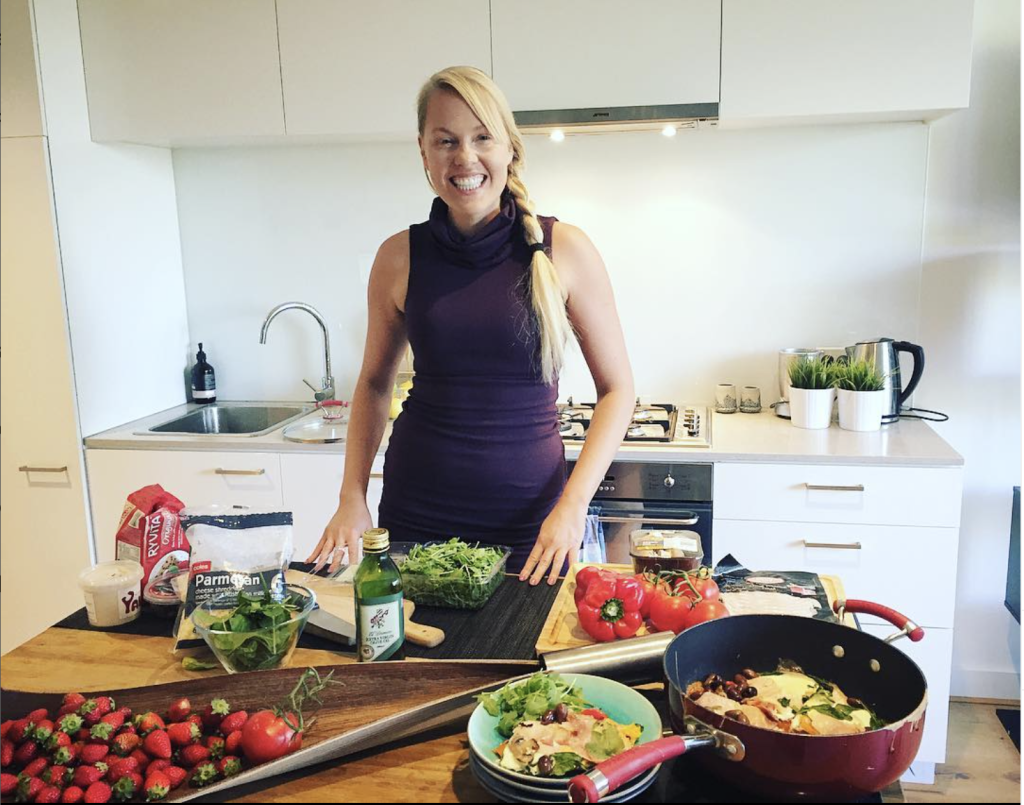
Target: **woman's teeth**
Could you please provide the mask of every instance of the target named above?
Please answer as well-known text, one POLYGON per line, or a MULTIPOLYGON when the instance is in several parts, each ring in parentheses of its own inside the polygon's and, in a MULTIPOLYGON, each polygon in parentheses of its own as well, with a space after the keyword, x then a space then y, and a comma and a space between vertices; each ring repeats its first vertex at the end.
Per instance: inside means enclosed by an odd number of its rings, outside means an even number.
POLYGON ((463 191, 472 191, 478 189, 482 184, 485 178, 484 176, 479 175, 471 178, 464 178, 452 179, 453 184, 459 189, 463 191))

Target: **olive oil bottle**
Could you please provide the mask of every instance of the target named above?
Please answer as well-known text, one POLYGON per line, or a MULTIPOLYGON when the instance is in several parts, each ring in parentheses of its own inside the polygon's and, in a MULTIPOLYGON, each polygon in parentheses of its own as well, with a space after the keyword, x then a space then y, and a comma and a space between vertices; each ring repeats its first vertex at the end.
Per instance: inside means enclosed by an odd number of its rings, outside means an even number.
POLYGON ((363 662, 404 659, 404 595, 400 571, 388 552, 390 543, 389 531, 377 528, 366 531, 363 535, 364 557, 355 574, 354 585, 358 661, 363 662))

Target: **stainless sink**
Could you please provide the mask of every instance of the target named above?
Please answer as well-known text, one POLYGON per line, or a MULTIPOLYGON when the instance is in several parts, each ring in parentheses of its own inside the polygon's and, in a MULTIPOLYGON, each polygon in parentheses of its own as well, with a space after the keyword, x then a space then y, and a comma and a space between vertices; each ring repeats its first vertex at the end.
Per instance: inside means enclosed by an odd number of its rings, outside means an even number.
POLYGON ((260 405, 221 403, 214 403, 148 429, 148 433, 159 434, 221 435, 262 436, 310 412, 311 406, 260 405))

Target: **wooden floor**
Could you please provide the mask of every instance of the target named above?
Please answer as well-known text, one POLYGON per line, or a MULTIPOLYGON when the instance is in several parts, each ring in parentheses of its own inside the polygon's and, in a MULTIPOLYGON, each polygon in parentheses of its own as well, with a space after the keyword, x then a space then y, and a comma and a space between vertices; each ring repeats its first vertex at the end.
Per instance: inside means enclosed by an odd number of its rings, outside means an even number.
POLYGON ((994 803, 1021 802, 1020 774, 1021 770, 1021 756, 1003 729, 995 713, 996 705, 960 702, 951 702, 949 714, 949 734, 946 763, 937 767, 935 784, 930 786, 904 784, 905 801, 909 803, 966 802, 989 802, 994 803))

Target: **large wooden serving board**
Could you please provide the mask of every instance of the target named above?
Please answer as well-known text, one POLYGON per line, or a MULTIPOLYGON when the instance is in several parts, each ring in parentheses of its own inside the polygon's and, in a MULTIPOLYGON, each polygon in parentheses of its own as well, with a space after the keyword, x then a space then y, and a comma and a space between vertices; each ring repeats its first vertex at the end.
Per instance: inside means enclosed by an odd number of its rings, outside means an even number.
MULTIPOLYGON (((254 768, 205 789, 193 789, 186 784, 171 794, 169 801, 183 801, 314 765, 456 721, 467 719, 475 703, 471 693, 500 686, 506 680, 536 671, 535 662, 427 661, 413 664, 393 662, 322 666, 317 669, 324 677, 333 671, 336 682, 322 694, 323 706, 315 711, 316 720, 305 736, 301 750, 278 760, 254 768)), ((226 698, 232 708, 251 712, 275 705, 291 691, 305 669, 292 668, 109 691, 119 706, 127 705, 137 712, 165 712, 172 699, 188 696, 194 708, 201 708, 214 698, 226 698)), ((41 706, 57 711, 64 692, 40 693, 1 690, 0 702, 5 718, 19 716, 41 706)))
MULTIPOLYGON (((563 581, 536 643, 536 651, 538 655, 548 652, 590 645, 596 642, 585 632, 579 624, 574 598, 575 584, 575 575, 580 569, 592 563, 578 563, 573 565, 563 581)), ((833 576, 823 575, 819 577, 831 603, 846 598, 840 578, 833 576)), ((595 566, 615 572, 632 574, 633 570, 632 565, 618 564, 596 564, 595 566)), ((638 633, 638 637, 649 633, 648 626, 644 625, 638 633)), ((847 625, 853 625, 852 616, 847 615, 847 625)))

